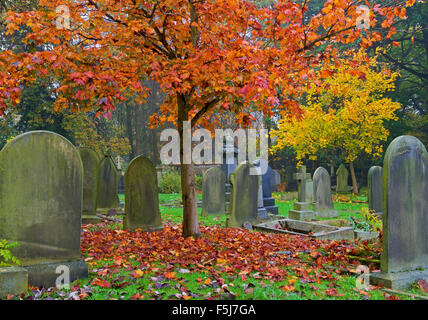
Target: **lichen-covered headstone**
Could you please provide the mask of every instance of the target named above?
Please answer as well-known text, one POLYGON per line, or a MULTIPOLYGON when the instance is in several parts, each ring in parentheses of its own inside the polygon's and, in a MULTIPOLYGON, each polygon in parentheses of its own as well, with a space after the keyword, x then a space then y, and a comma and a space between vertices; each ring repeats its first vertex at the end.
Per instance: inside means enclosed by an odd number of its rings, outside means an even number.
POLYGON ((408 288, 412 282, 422 278, 428 281, 428 154, 425 147, 417 138, 410 136, 400 136, 392 141, 387 150, 384 158, 383 173, 383 251, 381 257, 381 272, 372 274, 371 279, 372 283, 379 284, 395 289, 401 289, 408 288))
POLYGON ((313 177, 314 188, 315 198, 315 203, 314 208, 320 217, 338 217, 338 212, 334 210, 334 206, 332 198, 331 189, 331 183, 330 176, 327 170, 322 167, 318 167, 315 171, 313 177))
POLYGON ((161 217, 159 209, 158 190, 156 169, 149 159, 142 156, 138 156, 132 160, 127 169, 125 175, 125 210, 126 214, 124 220, 124 229, 131 231, 135 231, 137 229, 141 229, 145 231, 153 231, 162 229, 161 217))
POLYGON ((383 172, 382 167, 378 166, 374 166, 369 169, 368 176, 368 197, 369 209, 370 209, 379 214, 382 214, 383 198, 383 172))
POLYGON ((20 245, 12 250, 14 255, 21 260, 22 264, 28 271, 28 281, 30 285, 50 287, 55 285, 59 275, 56 271, 58 267, 67 268, 71 281, 88 276, 88 268, 81 259, 80 242, 82 207, 83 168, 81 159, 78 151, 67 139, 55 133, 44 131, 34 131, 20 135, 8 143, 0 152, 0 239, 5 239, 11 242, 18 242, 20 245))
POLYGON ((83 148, 78 148, 83 165, 83 208, 82 223, 93 223, 97 222, 101 219, 96 216, 97 201, 98 179, 98 173, 100 162, 99 157, 95 151, 89 148, 85 148, 81 147, 83 148))
POLYGON ((97 205, 97 210, 104 211, 108 211, 111 209, 116 209, 120 208, 120 203, 118 195, 118 186, 121 175, 120 171, 118 171, 114 162, 110 156, 106 156, 100 163, 99 172, 98 188, 97 205))
POLYGON ((341 164, 336 172, 337 178, 336 192, 339 192, 344 193, 349 191, 348 180, 349 173, 345 165, 343 164, 341 164))
POLYGON ((226 187, 226 178, 224 173, 220 167, 214 167, 209 169, 204 173, 203 178, 202 206, 202 216, 213 215, 225 215, 225 207, 226 203, 225 199, 226 187))
POLYGON ((261 177, 256 174, 251 174, 249 173, 255 171, 255 167, 251 164, 245 162, 240 164, 230 176, 231 191, 230 214, 227 223, 227 227, 242 227, 245 222, 253 223, 257 222, 258 194, 261 177))

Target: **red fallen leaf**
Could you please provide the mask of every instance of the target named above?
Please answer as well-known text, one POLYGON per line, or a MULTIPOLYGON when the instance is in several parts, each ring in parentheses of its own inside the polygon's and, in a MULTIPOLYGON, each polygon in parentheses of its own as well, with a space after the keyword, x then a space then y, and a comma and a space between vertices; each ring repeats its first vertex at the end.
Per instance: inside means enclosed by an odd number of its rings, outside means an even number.
POLYGON ((92 281, 92 285, 95 285, 100 287, 109 288, 111 287, 111 284, 105 280, 96 278, 92 281))
POLYGON ((133 295, 130 299, 136 300, 137 299, 144 299, 144 295, 139 295, 141 294, 137 293, 133 295))
POLYGON ((336 289, 332 288, 327 288, 329 289, 326 289, 325 293, 327 294, 325 295, 332 296, 343 296, 343 294, 339 294, 336 289))
POLYGON ((175 273, 173 272, 168 272, 164 274, 165 278, 170 279, 174 279, 175 277, 175 273))
POLYGON ((426 280, 422 279, 423 280, 419 280, 418 283, 419 287, 426 293, 428 293, 428 282, 427 284, 426 280))
POLYGON ((296 288, 294 286, 290 285, 284 285, 280 287, 283 291, 288 292, 294 291, 296 288))

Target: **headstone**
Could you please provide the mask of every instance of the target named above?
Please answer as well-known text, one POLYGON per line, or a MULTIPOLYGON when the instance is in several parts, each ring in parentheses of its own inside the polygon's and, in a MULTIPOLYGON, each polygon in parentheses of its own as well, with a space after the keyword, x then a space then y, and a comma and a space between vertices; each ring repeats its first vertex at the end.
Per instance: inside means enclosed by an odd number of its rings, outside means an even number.
POLYGON ((227 221, 227 227, 242 227, 245 222, 252 223, 257 223, 258 193, 260 181, 260 176, 256 175, 250 175, 250 169, 255 167, 247 162, 242 162, 230 176, 231 192, 230 211, 230 215, 227 221))
POLYGON ((230 176, 234 171, 237 167, 238 163, 238 150, 234 145, 234 141, 232 137, 228 136, 226 136, 226 143, 223 148, 223 162, 221 166, 221 168, 225 175, 226 179, 226 186, 225 184, 226 189, 225 198, 227 203, 231 202, 230 201, 231 186, 229 182, 230 182, 230 176), (227 154, 233 152, 233 163, 227 163, 227 154))
POLYGON ((254 161, 254 165, 261 180, 261 182, 258 189, 257 207, 257 218, 260 219, 269 219, 269 216, 267 211, 264 206, 264 200, 265 188, 269 187, 270 190, 270 180, 264 183, 263 184, 263 179, 264 175, 261 174, 261 170, 262 170, 260 166, 262 160, 264 159, 259 159, 254 161), (266 185, 269 184, 269 186, 266 185))
MULTIPOLYGON (((267 212, 273 214, 278 215, 278 208, 275 204, 275 200, 272 196, 271 182, 272 170, 268 163, 267 159, 258 159, 254 161, 254 164, 258 170, 262 170, 261 165, 262 161, 264 167, 267 168, 266 172, 261 176, 262 180, 262 184, 261 188, 263 197, 263 206, 267 212)), ((268 217, 267 213, 265 215, 264 211, 259 212, 259 217, 263 216, 264 218, 268 217)))
POLYGON ((213 167, 204 172, 203 179, 202 206, 202 216, 215 215, 224 215, 226 210, 225 209, 226 204, 225 200, 226 182, 226 178, 224 173, 220 167, 213 167))
POLYGON ((120 209, 120 203, 118 195, 118 187, 119 181, 121 174, 117 169, 114 162, 110 156, 106 156, 100 163, 99 174, 98 190, 97 203, 97 211, 103 211, 107 212, 112 208, 116 209, 120 209))
POLYGON ((310 210, 311 203, 306 201, 307 198, 306 193, 307 188, 306 183, 311 177, 309 173, 306 173, 306 166, 302 165, 300 168, 299 172, 294 174, 294 178, 299 182, 298 193, 298 201, 294 203, 294 210, 289 210, 289 218, 296 220, 311 220, 315 215, 314 211, 310 210))
POLYGON ((97 201, 98 179, 98 173, 100 161, 99 157, 95 151, 89 148, 82 147, 78 149, 83 165, 83 202, 82 223, 98 223, 101 219, 96 216, 97 201))
POLYGON ((124 230, 134 231, 138 229, 146 231, 153 231, 162 229, 161 215, 159 209, 158 190, 156 169, 150 160, 142 156, 138 156, 132 160, 127 169, 125 175, 125 210, 126 214, 124 220, 124 230))
POLYGON ((314 184, 312 179, 307 179, 306 182, 305 202, 313 203, 315 201, 314 194, 314 184))
POLYGON ((338 212, 334 210, 334 206, 332 198, 331 189, 331 183, 330 176, 327 170, 322 167, 318 167, 314 173, 313 178, 314 183, 315 203, 314 208, 317 213, 320 217, 338 217, 338 212))
POLYGON ((343 164, 341 164, 338 169, 336 173, 337 179, 336 192, 341 193, 349 192, 348 180, 348 176, 349 174, 347 169, 345 165, 343 164))
POLYGON ((10 242, 19 242, 19 246, 12 249, 12 253, 22 262, 22 267, 28 270, 28 283, 33 286, 39 286, 50 287, 54 286, 59 275, 56 271, 58 267, 68 268, 71 281, 88 276, 88 267, 81 259, 80 242, 82 209, 83 169, 82 162, 78 151, 68 140, 57 134, 46 131, 34 131, 20 135, 8 143, 0 152, 0 239, 5 239, 10 242))
POLYGON ((278 171, 273 169, 272 171, 271 182, 271 187, 273 192, 277 192, 278 190, 277 186, 280 185, 281 185, 281 177, 278 171))
POLYGON ((287 192, 292 191, 297 191, 298 187, 297 181, 294 178, 294 174, 296 173, 296 169, 294 166, 290 165, 286 166, 286 176, 285 174, 286 188, 287 192))
POLYGON ((376 285, 380 284, 393 289, 407 289, 413 281, 420 279, 428 280, 428 154, 424 145, 416 138, 412 136, 400 136, 393 140, 385 153, 383 168, 383 241, 383 251, 381 257, 381 273, 372 273, 371 282, 376 285))
POLYGON ((118 194, 124 194, 125 187, 124 176, 122 173, 119 180, 118 189, 118 194))
POLYGON ((383 180, 382 182, 383 176, 382 167, 378 166, 374 166, 369 169, 368 176, 368 197, 369 209, 373 210, 376 213, 381 216, 382 215, 383 197, 383 180))

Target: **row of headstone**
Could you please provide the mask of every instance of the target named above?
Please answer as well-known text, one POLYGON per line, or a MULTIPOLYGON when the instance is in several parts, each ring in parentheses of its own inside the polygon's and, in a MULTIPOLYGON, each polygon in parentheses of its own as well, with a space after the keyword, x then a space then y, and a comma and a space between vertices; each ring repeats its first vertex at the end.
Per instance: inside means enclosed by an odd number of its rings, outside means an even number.
MULTIPOLYGON (((33 286, 51 287, 57 285, 58 269, 67 271, 70 282, 88 276, 88 267, 81 259, 80 242, 82 218, 82 211, 94 217, 97 207, 115 207, 117 203, 117 184, 119 176, 110 157, 103 158, 99 166, 97 154, 89 149, 77 149, 66 139, 58 134, 46 131, 34 131, 20 135, 8 143, 0 152, 0 239, 5 239, 10 242, 18 242, 19 246, 12 249, 12 253, 20 260, 28 275, 28 283, 33 286), (96 182, 107 181, 105 185, 96 182)), ((139 229, 150 231, 159 230, 162 226, 159 210, 156 169, 148 159, 138 156, 128 166, 125 177, 126 216, 124 220, 124 228, 131 231, 139 229)))
POLYGON ((119 208, 120 204, 118 196, 118 190, 119 180, 121 177, 121 172, 116 167, 113 160, 110 156, 106 156, 101 160, 95 151, 86 147, 78 148, 83 165, 84 172, 83 179, 83 215, 82 219, 84 223, 96 223, 101 219, 95 215, 97 211, 104 211, 115 210, 119 208))

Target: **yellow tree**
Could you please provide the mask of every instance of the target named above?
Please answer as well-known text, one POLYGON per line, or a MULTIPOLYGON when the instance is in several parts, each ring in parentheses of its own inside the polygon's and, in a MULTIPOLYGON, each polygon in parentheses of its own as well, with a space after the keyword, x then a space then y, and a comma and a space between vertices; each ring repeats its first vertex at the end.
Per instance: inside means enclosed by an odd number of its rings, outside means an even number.
POLYGON ((394 90, 394 81, 397 75, 386 68, 377 64, 376 57, 369 58, 362 50, 346 59, 338 59, 318 70, 319 81, 306 85, 304 89, 306 94, 305 103, 301 107, 302 111, 301 115, 291 114, 279 121, 277 130, 272 131, 272 136, 277 137, 277 143, 273 146, 272 151, 279 150, 286 146, 291 146, 295 149, 298 161, 306 157, 314 161, 321 150, 330 149, 340 149, 345 155, 345 161, 349 163, 354 193, 358 193, 358 190, 353 162, 360 154, 365 153, 377 157, 382 154, 382 148, 381 141, 385 141, 390 132, 383 126, 386 120, 396 119, 394 113, 401 105, 382 95, 387 91, 394 90))

